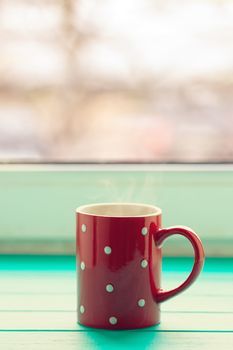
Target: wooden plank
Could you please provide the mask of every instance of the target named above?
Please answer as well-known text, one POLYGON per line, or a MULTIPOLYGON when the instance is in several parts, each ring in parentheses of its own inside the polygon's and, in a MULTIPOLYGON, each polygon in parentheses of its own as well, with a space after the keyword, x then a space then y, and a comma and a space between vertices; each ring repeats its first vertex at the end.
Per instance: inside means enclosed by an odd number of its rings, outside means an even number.
POLYGON ((75 311, 77 302, 76 294, 31 294, 1 294, 0 299, 0 311, 44 311, 75 311))
MULTIPOLYGON (((25 294, 1 294, 0 299, 0 311, 51 311, 75 311, 77 302, 76 294, 65 293, 63 294, 33 294, 27 293, 25 294)), ((162 304, 161 305, 161 309, 165 312, 197 312, 201 313, 205 312, 209 313, 214 312, 233 312, 233 297, 211 296, 200 296, 192 295, 186 296, 185 293, 162 304)))
MULTIPOLYGON (((74 330, 78 331, 86 329, 76 323, 76 312, 1 312, 0 325, 0 330, 74 330)), ((155 330, 178 331, 233 331, 233 313, 213 313, 209 314, 205 313, 201 314, 195 313, 164 313, 162 315, 162 323, 154 328, 155 330)))
MULTIPOLYGON (((54 311, 73 311, 76 307, 76 280, 75 273, 66 272, 60 273, 43 273, 39 272, 33 273, 19 273, 0 274, 1 281, 0 288, 0 310, 19 311, 35 310, 54 311)), ((228 274, 220 279, 218 275, 212 273, 212 279, 205 278, 205 273, 203 278, 182 294, 166 302, 161 305, 162 310, 169 312, 233 312, 232 285, 232 280, 228 274)), ((176 280, 168 273, 168 280, 171 288, 175 286, 176 280)))
POLYGON ((55 271, 51 273, 42 272, 34 271, 36 272, 29 271, 31 272, 0 272, 0 279, 1 280, 0 287, 0 294, 5 293, 15 293, 13 294, 22 293, 30 293, 34 294, 43 293, 43 294, 50 293, 54 294, 67 293, 76 293, 76 274, 73 272, 68 272, 60 273, 55 271))
MULTIPOLYGON (((0 294, 19 293, 29 293, 36 294, 40 293, 44 294, 49 293, 55 294, 72 293, 76 293, 76 272, 56 272, 58 271, 50 272, 31 271, 29 272, 0 272, 0 294)), ((191 296, 195 295, 204 296, 217 296, 221 293, 222 296, 232 296, 233 284, 233 274, 218 274, 214 273, 210 274, 203 273, 203 275, 187 290, 181 295, 191 296)), ((164 273, 162 287, 166 289, 174 288, 185 279, 186 274, 178 274, 164 273)))
POLYGON ((59 350, 80 350, 84 349, 101 350, 109 349, 116 350, 122 349, 159 350, 166 350, 170 349, 177 350, 187 350, 192 349, 211 350, 221 349, 228 350, 232 350, 233 346, 233 334, 227 333, 223 334, 219 333, 213 333, 209 334, 203 333, 167 333, 165 332, 157 333, 150 331, 114 331, 93 331, 89 332, 70 333, 68 332, 61 333, 53 332, 35 332, 23 333, 19 332, 9 333, 0 333, 0 341, 2 349, 13 350, 23 350, 27 349, 34 350, 39 350, 43 349, 50 350, 54 349, 59 350))
MULTIPOLYGON (((37 273, 54 273, 71 272, 75 273, 76 267, 76 259, 74 255, 69 256, 45 255, 0 255, 0 273, 18 272, 22 273, 26 272, 37 273)), ((204 267, 201 277, 214 274, 220 274, 224 279, 224 275, 233 274, 233 258, 212 258, 206 257, 204 267)), ((182 274, 189 273, 193 264, 193 257, 163 257, 163 273, 173 275, 174 273, 178 275, 182 274)))
POLYGON ((198 312, 202 313, 207 312, 205 313, 218 312, 233 312, 233 298, 229 296, 230 297, 216 296, 198 296, 194 295, 186 296, 185 293, 180 295, 161 304, 161 310, 165 312, 198 312))

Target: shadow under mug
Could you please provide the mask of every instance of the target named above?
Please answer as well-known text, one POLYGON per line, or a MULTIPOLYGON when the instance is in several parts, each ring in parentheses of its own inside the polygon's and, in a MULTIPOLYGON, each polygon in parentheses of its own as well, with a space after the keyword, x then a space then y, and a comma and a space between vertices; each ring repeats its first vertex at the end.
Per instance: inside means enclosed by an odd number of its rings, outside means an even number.
POLYGON ((201 271, 204 261, 204 252, 202 244, 196 233, 188 227, 180 226, 175 226, 167 228, 161 228, 161 219, 162 213, 160 208, 149 205, 130 203, 104 203, 87 205, 78 208, 76 212, 77 218, 77 260, 78 282, 78 322, 83 325, 97 328, 112 329, 133 329, 151 326, 160 323, 160 303, 180 293, 193 283, 201 271), (174 289, 166 291, 161 289, 161 265, 162 261, 161 246, 164 240, 173 235, 181 235, 187 238, 192 244, 195 258, 192 270, 188 277, 181 285, 174 289))

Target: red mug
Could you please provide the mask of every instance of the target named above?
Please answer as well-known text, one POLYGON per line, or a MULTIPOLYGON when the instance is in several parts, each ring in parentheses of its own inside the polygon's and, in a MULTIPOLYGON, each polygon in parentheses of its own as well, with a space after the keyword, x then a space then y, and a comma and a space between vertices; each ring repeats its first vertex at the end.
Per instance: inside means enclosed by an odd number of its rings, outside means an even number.
POLYGON ((194 231, 187 227, 181 226, 175 226, 167 228, 161 228, 161 209, 150 205, 127 203, 106 203, 81 206, 77 210, 77 259, 78 281, 78 322, 83 325, 97 328, 112 329, 133 329, 151 326, 160 323, 160 303, 180 293, 192 284, 200 273, 204 262, 204 251, 201 241, 194 231), (192 243, 195 258, 193 267, 189 276, 181 285, 174 289, 166 291, 162 290, 160 282, 161 268, 161 246, 164 240, 170 236, 179 234, 185 237, 192 243))

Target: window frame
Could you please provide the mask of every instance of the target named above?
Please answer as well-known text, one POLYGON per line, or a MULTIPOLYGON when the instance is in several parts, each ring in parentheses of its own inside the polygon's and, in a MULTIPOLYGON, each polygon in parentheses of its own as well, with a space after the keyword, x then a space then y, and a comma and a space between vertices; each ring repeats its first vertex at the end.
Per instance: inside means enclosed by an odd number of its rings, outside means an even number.
MULTIPOLYGON (((233 164, 158 164, 110 163, 106 164, 94 163, 54 163, 12 164, 0 163, 0 253, 35 254, 75 254, 75 209, 81 204, 118 201, 131 202, 142 202, 156 205, 161 207, 163 212, 163 227, 181 224, 192 227, 200 236, 203 241, 207 256, 232 256, 233 238, 233 217, 231 210, 233 199, 233 164)), ((189 246, 179 240, 171 238, 164 249, 166 255, 181 255, 185 256, 193 254, 189 246)))

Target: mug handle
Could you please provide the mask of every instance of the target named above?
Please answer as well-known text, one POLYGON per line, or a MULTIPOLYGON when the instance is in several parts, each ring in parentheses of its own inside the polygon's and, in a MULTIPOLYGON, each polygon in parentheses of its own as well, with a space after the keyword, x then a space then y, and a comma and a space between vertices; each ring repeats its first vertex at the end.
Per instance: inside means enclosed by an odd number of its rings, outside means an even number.
POLYGON ((196 279, 200 273, 202 269, 204 262, 204 256, 205 258, 203 246, 200 239, 196 233, 191 229, 187 227, 183 226, 174 226, 167 228, 161 229, 157 231, 153 234, 154 240, 157 247, 161 247, 164 240, 173 235, 181 235, 187 238, 191 243, 193 247, 194 251, 194 258, 195 256, 193 267, 191 272, 186 280, 178 287, 171 290, 165 291, 161 289, 154 291, 154 295, 155 299, 158 303, 165 301, 178 294, 190 286, 196 279))

